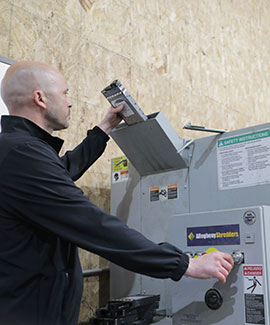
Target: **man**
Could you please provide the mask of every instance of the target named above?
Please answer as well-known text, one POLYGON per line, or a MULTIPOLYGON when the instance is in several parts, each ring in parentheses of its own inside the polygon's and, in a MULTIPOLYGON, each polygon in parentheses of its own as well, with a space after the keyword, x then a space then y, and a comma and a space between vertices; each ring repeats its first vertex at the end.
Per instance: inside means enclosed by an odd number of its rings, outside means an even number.
POLYGON ((30 62, 19 62, 12 65, 7 71, 2 82, 1 95, 8 108, 10 115, 2 117, 2 132, 0 136, 0 306, 0 324, 47 324, 56 324, 71 325, 77 323, 83 284, 81 268, 78 257, 77 246, 97 254, 129 270, 157 278, 170 278, 177 281, 184 275, 196 278, 216 278, 224 282, 233 265, 233 260, 229 254, 218 252, 208 254, 196 259, 189 260, 188 256, 177 248, 167 243, 155 244, 136 231, 129 228, 117 218, 106 213, 91 203, 74 183, 104 151, 109 133, 121 120, 118 114, 123 107, 110 109, 100 124, 88 132, 83 142, 72 151, 59 158, 58 153, 64 141, 51 135, 52 131, 67 128, 69 124, 70 110, 72 106, 64 78, 57 70, 42 63, 30 62))

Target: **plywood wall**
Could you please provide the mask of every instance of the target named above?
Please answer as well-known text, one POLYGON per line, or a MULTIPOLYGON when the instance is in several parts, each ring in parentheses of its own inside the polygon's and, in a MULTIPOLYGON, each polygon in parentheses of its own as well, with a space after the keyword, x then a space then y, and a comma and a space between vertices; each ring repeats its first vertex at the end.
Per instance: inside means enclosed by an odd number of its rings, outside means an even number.
MULTIPOLYGON (((36 60, 51 64, 63 72, 67 80, 73 102, 72 119, 70 129, 57 133, 66 140, 64 149, 70 149, 84 137, 86 131, 101 120, 109 106, 99 93, 108 83, 117 78, 122 82, 147 114, 162 110, 181 137, 189 139, 206 135, 181 129, 186 122, 215 128, 231 130, 270 121, 270 37, 269 33, 270 17, 270 2, 266 0, 57 0, 0 0, 0 54, 18 60, 36 60)), ((103 209, 109 210, 110 176, 110 159, 122 153, 111 140, 104 155, 78 183, 88 197, 103 209)), ((80 317, 80 321, 86 321, 98 304, 102 294, 99 289, 100 284, 97 277, 87 281, 80 317)), ((83 268, 95 268, 106 264, 97 257, 85 252, 81 252, 83 268)))

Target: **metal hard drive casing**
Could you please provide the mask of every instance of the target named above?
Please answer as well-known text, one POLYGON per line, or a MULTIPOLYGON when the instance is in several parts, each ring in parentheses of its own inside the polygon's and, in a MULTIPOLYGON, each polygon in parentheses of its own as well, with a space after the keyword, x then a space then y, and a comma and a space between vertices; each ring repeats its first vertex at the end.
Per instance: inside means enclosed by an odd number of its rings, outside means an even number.
POLYGON ((105 97, 110 103, 114 107, 119 106, 123 104, 124 108, 120 114, 128 125, 130 125, 147 120, 147 116, 143 112, 142 110, 120 82, 117 79, 108 86, 101 91, 105 97))

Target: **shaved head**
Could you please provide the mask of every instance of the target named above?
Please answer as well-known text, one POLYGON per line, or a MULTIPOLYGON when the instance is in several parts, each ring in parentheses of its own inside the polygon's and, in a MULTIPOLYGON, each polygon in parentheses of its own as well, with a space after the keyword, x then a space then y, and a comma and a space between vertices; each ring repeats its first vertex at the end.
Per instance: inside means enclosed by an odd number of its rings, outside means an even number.
POLYGON ((1 90, 1 95, 8 109, 11 114, 15 111, 21 109, 25 105, 29 105, 33 104, 33 99, 32 95, 35 90, 41 90, 45 92, 49 91, 53 84, 55 80, 55 74, 60 74, 57 70, 43 63, 35 62, 17 62, 12 65, 7 71, 2 81, 1 90))
POLYGON ((1 90, 1 95, 11 115, 21 116, 31 120, 46 130, 51 133, 54 130, 59 130, 68 127, 68 122, 70 111, 72 105, 67 95, 68 90, 64 78, 60 72, 46 64, 38 62, 31 62, 23 61, 12 64, 7 71, 2 81, 1 90))

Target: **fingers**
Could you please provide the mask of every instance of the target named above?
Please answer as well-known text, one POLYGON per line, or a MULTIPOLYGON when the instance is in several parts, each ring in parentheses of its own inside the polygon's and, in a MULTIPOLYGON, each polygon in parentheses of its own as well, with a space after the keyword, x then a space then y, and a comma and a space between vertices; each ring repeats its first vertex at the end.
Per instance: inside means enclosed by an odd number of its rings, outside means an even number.
POLYGON ((124 104, 121 104, 121 105, 114 107, 112 105, 111 110, 112 108, 114 113, 118 113, 122 111, 124 108, 124 104))
POLYGON ((234 261, 231 255, 227 253, 222 253, 224 257, 224 258, 231 266, 231 268, 234 264, 234 261))
POLYGON ((234 261, 230 254, 220 252, 221 260, 221 264, 229 273, 232 268, 234 264, 234 261))
POLYGON ((103 130, 106 134, 110 134, 110 133, 114 127, 115 127, 122 121, 122 117, 118 114, 124 107, 124 105, 120 105, 115 108, 112 105, 110 108, 102 121, 98 124, 99 128, 103 130))
POLYGON ((225 260, 223 260, 223 264, 222 265, 226 270, 226 271, 230 272, 234 264, 235 263, 230 263, 225 260))
POLYGON ((227 282, 226 281, 227 276, 229 275, 229 271, 226 269, 222 267, 219 270, 218 274, 217 275, 217 279, 223 283, 227 282))
POLYGON ((223 283, 227 282, 226 281, 227 276, 228 276, 234 264, 234 262, 232 257, 230 254, 219 252, 217 252, 216 255, 219 255, 220 259, 220 264, 218 270, 217 279, 218 279, 223 283))
POLYGON ((234 261, 231 255, 226 253, 221 253, 222 255, 222 260, 221 267, 222 265, 221 271, 223 275, 224 273, 225 277, 227 277, 234 265, 234 261))
POLYGON ((228 277, 221 272, 219 272, 216 277, 221 283, 226 283, 226 277, 228 277))
POLYGON ((216 251, 216 252, 209 253, 201 256, 195 259, 191 259, 189 266, 185 274, 194 278, 205 279, 216 278, 223 283, 225 283, 226 279, 230 272, 234 264, 234 262, 232 258, 229 254, 221 252, 216 251))

